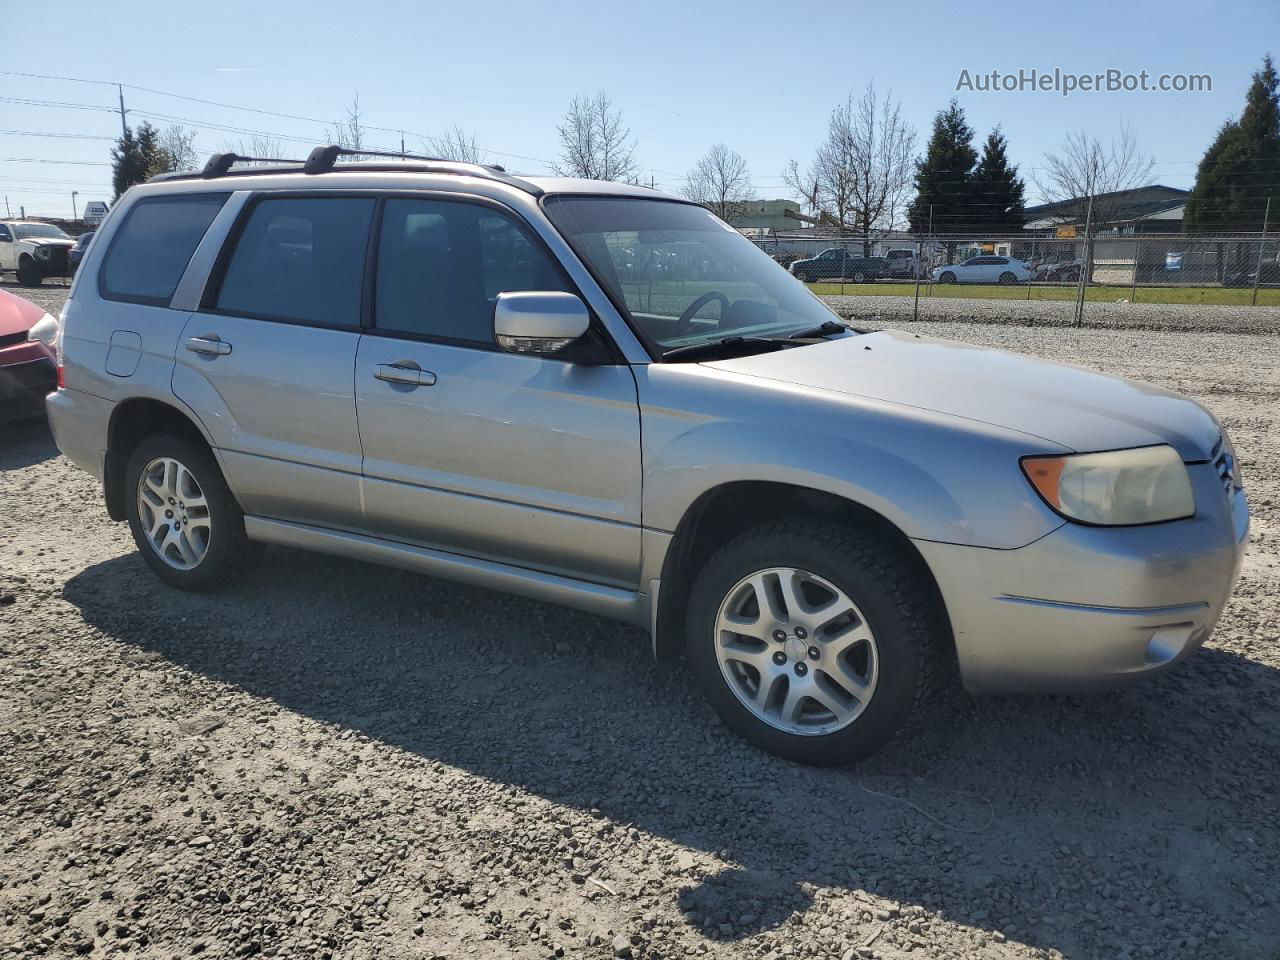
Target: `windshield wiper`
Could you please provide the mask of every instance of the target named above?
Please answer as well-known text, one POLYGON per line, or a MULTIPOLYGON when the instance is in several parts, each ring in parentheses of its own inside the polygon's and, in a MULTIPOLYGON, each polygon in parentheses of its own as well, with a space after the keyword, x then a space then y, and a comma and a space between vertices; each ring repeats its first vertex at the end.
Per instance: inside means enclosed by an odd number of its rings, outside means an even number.
POLYGON ((750 348, 760 347, 776 349, 797 345, 787 338, 728 336, 723 338, 673 348, 664 352, 662 356, 662 361, 675 360, 694 360, 715 357, 744 346, 743 354, 750 352, 750 348))
POLYGON ((819 337, 846 332, 860 332, 847 325, 833 320, 828 320, 817 326, 789 335, 789 339, 802 339, 819 337))

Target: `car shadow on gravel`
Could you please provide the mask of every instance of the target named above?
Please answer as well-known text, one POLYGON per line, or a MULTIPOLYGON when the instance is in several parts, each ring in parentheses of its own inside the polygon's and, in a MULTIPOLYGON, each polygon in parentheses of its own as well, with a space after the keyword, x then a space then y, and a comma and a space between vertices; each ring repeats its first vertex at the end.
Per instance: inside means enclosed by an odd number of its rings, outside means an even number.
POLYGON ((880 923, 919 906, 981 931, 1073 956, 1192 955, 1203 945, 1215 955, 1257 956, 1280 946, 1274 883, 1280 837, 1274 810, 1279 672, 1245 658, 1208 647, 1174 672, 1123 692, 1091 697, 970 698, 958 692, 945 696, 918 731, 853 769, 807 769, 758 753, 723 729, 682 670, 655 666, 642 632, 581 613, 420 576, 282 549, 271 549, 251 582, 220 593, 194 596, 159 587, 135 553, 88 567, 65 584, 64 597, 109 638, 323 722, 358 731, 399 750, 446 763, 679 844, 688 852, 653 870, 681 877, 675 900, 689 926, 714 940, 737 940, 776 926, 836 891, 880 923))
POLYGON ((48 426, 47 420, 42 414, 40 417, 8 422, 0 421, 0 471, 18 469, 51 459, 59 455, 48 426))

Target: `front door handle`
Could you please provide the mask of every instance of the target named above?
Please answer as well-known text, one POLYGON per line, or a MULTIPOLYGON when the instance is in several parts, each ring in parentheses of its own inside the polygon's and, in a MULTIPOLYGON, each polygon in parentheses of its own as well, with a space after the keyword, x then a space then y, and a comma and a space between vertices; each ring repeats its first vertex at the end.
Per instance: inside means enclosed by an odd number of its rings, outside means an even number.
POLYGON ((227 356, 233 351, 230 344, 215 337, 190 337, 185 342, 186 347, 189 351, 208 356, 227 356))
POLYGON ((430 386, 435 384, 436 378, 434 373, 413 367, 409 367, 396 364, 379 364, 376 368, 375 377, 385 382, 415 386, 430 386))

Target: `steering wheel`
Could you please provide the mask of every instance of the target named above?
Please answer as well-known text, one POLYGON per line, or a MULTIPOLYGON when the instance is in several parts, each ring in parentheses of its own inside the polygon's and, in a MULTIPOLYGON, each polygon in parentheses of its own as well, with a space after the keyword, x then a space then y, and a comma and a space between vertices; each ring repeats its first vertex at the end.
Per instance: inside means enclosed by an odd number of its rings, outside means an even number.
POLYGON ((718 291, 709 291, 696 299, 683 311, 676 323, 675 335, 679 336, 687 333, 697 312, 714 300, 719 300, 722 318, 730 306, 730 302, 726 296, 718 291))

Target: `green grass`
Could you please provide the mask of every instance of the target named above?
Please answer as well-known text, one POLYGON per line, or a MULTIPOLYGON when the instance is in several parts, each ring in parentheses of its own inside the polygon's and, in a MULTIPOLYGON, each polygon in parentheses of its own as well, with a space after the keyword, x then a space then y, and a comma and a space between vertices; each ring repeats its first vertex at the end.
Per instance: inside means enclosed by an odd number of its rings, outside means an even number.
MULTIPOLYGON (((1123 299, 1139 303, 1170 304, 1250 305, 1253 291, 1247 288, 1199 287, 1138 287, 1135 297, 1131 288, 1123 286, 1092 286, 1085 289, 1085 300, 1092 302, 1112 302, 1123 299)), ((1074 301, 1077 294, 1076 286, 1032 286, 1029 292, 1027 286, 973 285, 930 285, 922 283, 920 287, 921 300, 931 296, 941 298, 1060 301, 1074 301)), ((821 282, 809 284, 811 290, 818 295, 914 296, 914 285, 910 283, 872 283, 864 284, 821 282)), ((1280 306, 1280 289, 1259 289, 1257 303, 1261 306, 1280 306)))

